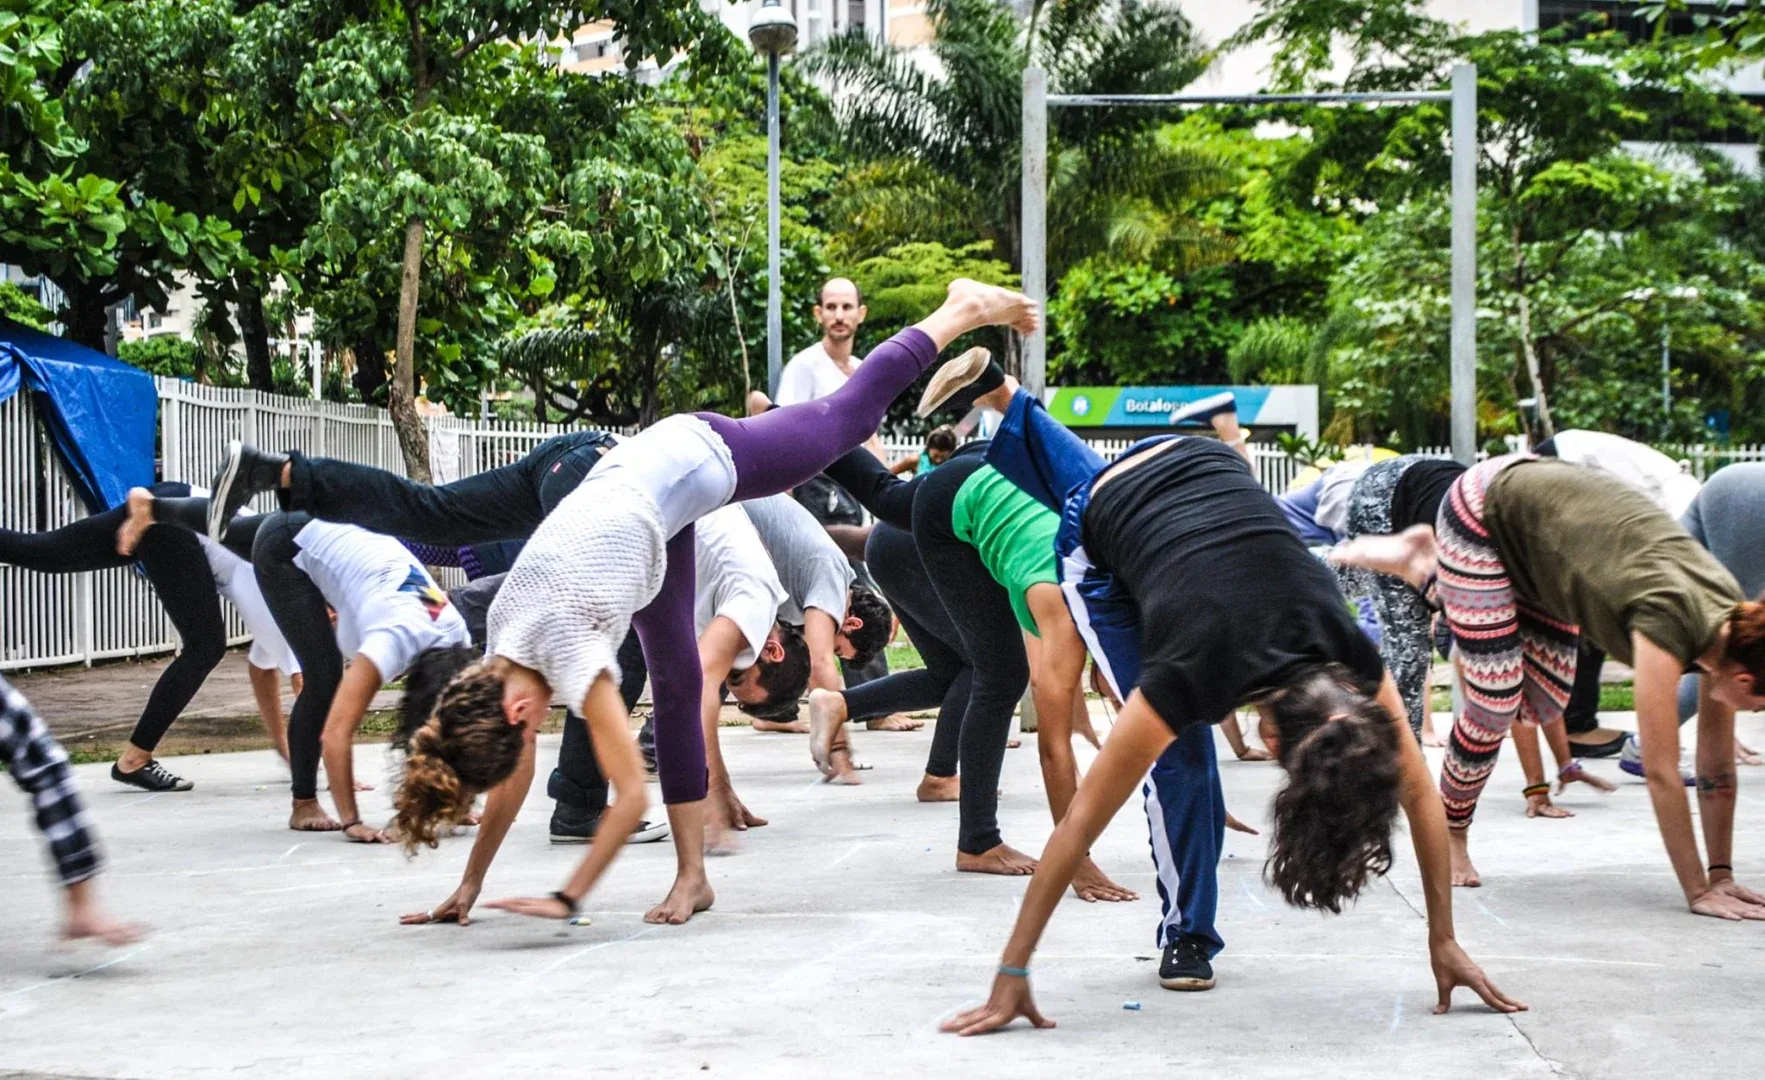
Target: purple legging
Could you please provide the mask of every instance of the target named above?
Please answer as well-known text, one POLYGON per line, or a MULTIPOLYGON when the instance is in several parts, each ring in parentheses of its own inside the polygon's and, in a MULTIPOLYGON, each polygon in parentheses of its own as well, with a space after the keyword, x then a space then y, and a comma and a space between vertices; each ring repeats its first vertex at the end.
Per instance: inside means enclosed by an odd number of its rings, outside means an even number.
MULTIPOLYGON (((890 404, 938 359, 937 345, 920 330, 909 327, 871 352, 844 386, 828 396, 740 420, 713 413, 697 414, 725 440, 738 478, 731 502, 773 495, 805 482, 877 432, 890 404)), ((659 594, 632 619, 651 674, 658 774, 665 804, 703 800, 708 788, 704 737, 699 714, 703 684, 694 629, 695 567, 694 529, 689 525, 668 542, 666 574, 659 594)))

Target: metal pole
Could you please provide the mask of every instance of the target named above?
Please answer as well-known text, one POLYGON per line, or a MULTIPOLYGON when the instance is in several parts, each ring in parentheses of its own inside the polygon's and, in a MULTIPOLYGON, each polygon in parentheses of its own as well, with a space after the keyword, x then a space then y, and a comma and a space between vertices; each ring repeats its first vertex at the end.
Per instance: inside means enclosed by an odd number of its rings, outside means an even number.
POLYGON ((1473 64, 1455 66, 1452 73, 1451 298, 1451 440, 1454 459, 1467 466, 1474 462, 1476 451, 1476 325, 1477 122, 1477 68, 1473 64))
MULTIPOLYGON (((1039 304, 1046 304, 1046 279, 1047 117, 1046 72, 1033 65, 1024 70, 1022 110, 1022 171, 1020 241, 1022 290, 1039 304)), ((1045 389, 1045 366, 1046 322, 1043 327, 1023 341, 1021 384, 1032 394, 1041 395, 1045 389)))
POLYGON ((768 394, 775 399, 778 393, 783 363, 780 232, 780 183, 779 54, 775 51, 768 53, 767 119, 768 141, 768 294, 767 329, 768 394))

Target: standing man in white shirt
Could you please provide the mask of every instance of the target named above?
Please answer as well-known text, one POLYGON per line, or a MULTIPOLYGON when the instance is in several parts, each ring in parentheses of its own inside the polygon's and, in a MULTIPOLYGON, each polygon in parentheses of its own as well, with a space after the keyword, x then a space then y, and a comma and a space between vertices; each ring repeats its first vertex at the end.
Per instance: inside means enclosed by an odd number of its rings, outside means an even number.
POLYGON ((858 368, 861 360, 853 354, 856 334, 867 313, 860 290, 854 281, 836 276, 823 284, 813 313, 823 332, 821 340, 794 355, 783 368, 777 393, 777 405, 792 405, 821 398, 840 388, 858 368))

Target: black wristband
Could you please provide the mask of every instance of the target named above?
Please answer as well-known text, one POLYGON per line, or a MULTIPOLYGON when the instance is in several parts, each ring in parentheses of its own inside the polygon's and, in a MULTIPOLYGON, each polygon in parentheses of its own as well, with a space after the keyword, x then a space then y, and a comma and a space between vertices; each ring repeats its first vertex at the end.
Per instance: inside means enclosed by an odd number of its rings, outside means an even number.
POLYGON ((1710 874, 1720 870, 1733 873, 1733 867, 1728 864, 1713 864, 1708 867, 1710 874))
POLYGON ((579 913, 579 903, 560 890, 551 893, 552 897, 566 906, 570 915, 575 915, 579 913))

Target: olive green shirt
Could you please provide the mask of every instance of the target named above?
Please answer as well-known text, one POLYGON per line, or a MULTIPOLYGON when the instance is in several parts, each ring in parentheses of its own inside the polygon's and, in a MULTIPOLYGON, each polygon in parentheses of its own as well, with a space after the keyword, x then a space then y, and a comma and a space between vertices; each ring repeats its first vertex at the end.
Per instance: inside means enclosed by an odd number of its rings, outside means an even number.
POLYGON ((1521 461, 1500 472, 1487 487, 1484 520, 1519 598, 1555 618, 1578 624, 1583 635, 1622 663, 1634 664, 1631 633, 1639 632, 1688 667, 1709 649, 1728 614, 1743 597, 1736 579, 1672 518, 1621 482, 1600 471, 1562 461, 1543 459, 1521 461))

